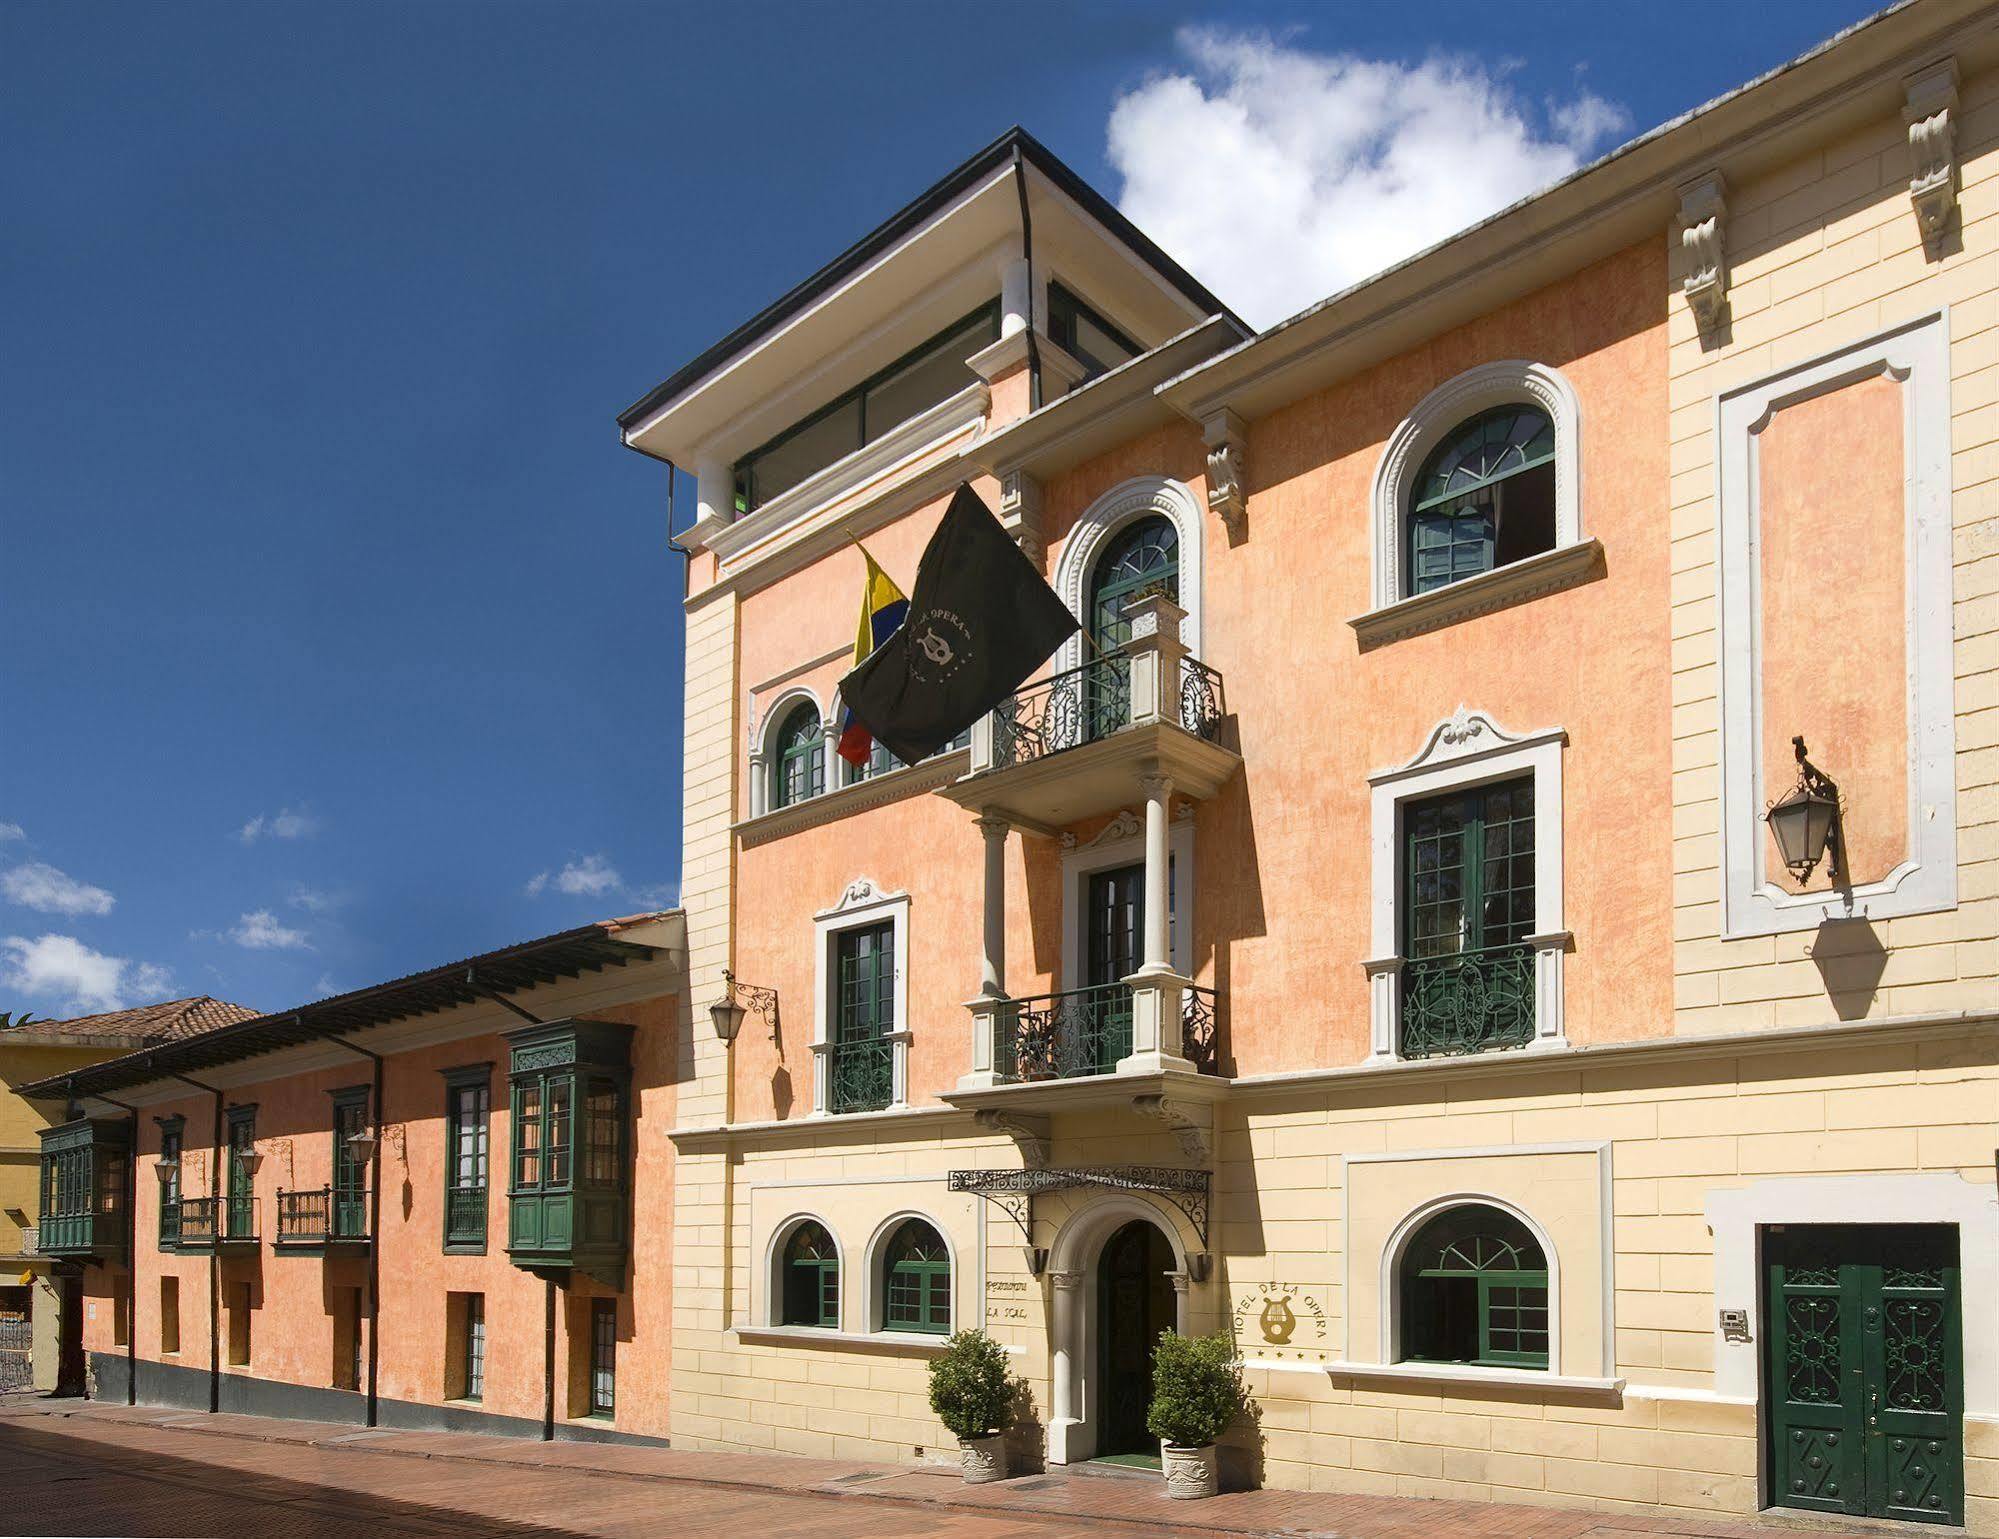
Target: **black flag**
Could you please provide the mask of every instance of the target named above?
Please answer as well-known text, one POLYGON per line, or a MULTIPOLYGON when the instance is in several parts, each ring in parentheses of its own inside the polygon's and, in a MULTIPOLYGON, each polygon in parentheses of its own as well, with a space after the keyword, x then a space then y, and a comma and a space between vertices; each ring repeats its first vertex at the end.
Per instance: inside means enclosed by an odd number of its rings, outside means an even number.
POLYGON ((840 687, 845 706, 904 763, 915 764, 946 745, 1018 687, 1080 625, 968 485, 961 485, 921 558, 903 624, 844 678, 840 687))

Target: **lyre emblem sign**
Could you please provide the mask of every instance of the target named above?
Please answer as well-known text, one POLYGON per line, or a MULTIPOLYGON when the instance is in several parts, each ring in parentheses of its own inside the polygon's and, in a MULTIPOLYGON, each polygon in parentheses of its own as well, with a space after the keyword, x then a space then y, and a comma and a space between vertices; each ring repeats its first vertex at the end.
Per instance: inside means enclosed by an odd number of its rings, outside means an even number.
POLYGON ((1266 1300, 1259 1317, 1259 1323, 1266 1341, 1274 1345, 1282 1345, 1288 1343, 1296 1327, 1297 1322, 1295 1314, 1288 1304, 1289 1294, 1274 1296, 1266 1300))

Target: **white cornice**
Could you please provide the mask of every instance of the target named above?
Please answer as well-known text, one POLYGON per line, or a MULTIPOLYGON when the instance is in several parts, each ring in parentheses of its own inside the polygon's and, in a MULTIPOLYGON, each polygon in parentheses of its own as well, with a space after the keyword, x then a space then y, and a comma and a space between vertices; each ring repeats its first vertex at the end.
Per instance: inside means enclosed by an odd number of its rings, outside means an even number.
POLYGON ((917 765, 901 768, 735 823, 731 828, 746 848, 937 788, 961 777, 969 768, 969 749, 957 749, 936 756, 917 765))

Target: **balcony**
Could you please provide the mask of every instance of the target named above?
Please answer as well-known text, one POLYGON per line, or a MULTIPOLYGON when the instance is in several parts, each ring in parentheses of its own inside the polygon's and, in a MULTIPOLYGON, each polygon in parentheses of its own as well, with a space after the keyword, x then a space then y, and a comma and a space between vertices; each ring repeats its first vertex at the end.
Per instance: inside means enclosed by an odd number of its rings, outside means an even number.
MULTIPOLYGON (((991 1012, 993 1081, 1007 1084, 1114 1074, 1120 1061, 1132 1054, 1134 1041, 1134 989, 1123 982, 1000 1002, 991 1012)), ((1211 989, 1187 988, 1182 995, 1180 1054, 1201 1074, 1217 1074, 1216 997, 1211 989)))
POLYGON ((450 1187, 446 1193, 445 1226, 445 1245, 448 1250, 484 1251, 487 1240, 488 1188, 484 1185, 450 1187))
POLYGON ((326 1187, 314 1190, 277 1192, 277 1231, 274 1244, 279 1252, 309 1251, 344 1246, 364 1246, 369 1242, 366 1191, 326 1187))
POLYGON ((232 1196, 226 1199, 211 1197, 182 1198, 179 1204, 179 1248, 197 1249, 215 1246, 255 1245, 259 1239, 257 1201, 251 1196, 232 1196))
POLYGON ((1016 827, 1051 835, 1063 826, 1129 805, 1143 778, 1165 779, 1173 791, 1197 801, 1213 796, 1241 765, 1240 756, 1218 741, 1227 716, 1223 680, 1220 673, 1188 655, 1179 635, 1185 612, 1161 592, 1137 600, 1126 609, 1133 631, 1127 646, 1035 683, 1007 700, 973 727, 970 771, 939 793, 983 816, 999 817, 1016 827))
POLYGON ((1536 1039, 1536 945, 1524 942, 1400 962, 1399 1051, 1404 1059, 1479 1053, 1502 1048, 1530 1046, 1536 1039))
POLYGON ((828 1069, 828 1110, 836 1114, 882 1110, 892 1103, 894 1086, 894 1039, 886 1035, 832 1044, 828 1069))
POLYGON ((128 1243, 128 1183, 130 1172, 129 1126, 124 1121, 83 1119, 41 1131, 40 1207, 34 1245, 38 1254, 64 1260, 100 1261, 124 1257, 128 1243))

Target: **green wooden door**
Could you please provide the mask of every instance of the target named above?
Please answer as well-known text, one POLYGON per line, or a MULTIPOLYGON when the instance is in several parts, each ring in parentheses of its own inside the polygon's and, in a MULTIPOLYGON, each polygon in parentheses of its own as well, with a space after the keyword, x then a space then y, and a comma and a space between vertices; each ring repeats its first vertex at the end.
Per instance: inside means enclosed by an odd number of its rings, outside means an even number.
POLYGON ((1938 1523, 1962 1523, 1962 1334, 1956 1230, 1946 1225, 1775 1226, 1766 1233, 1766 1374, 1772 1497, 1781 1506, 1938 1523))

